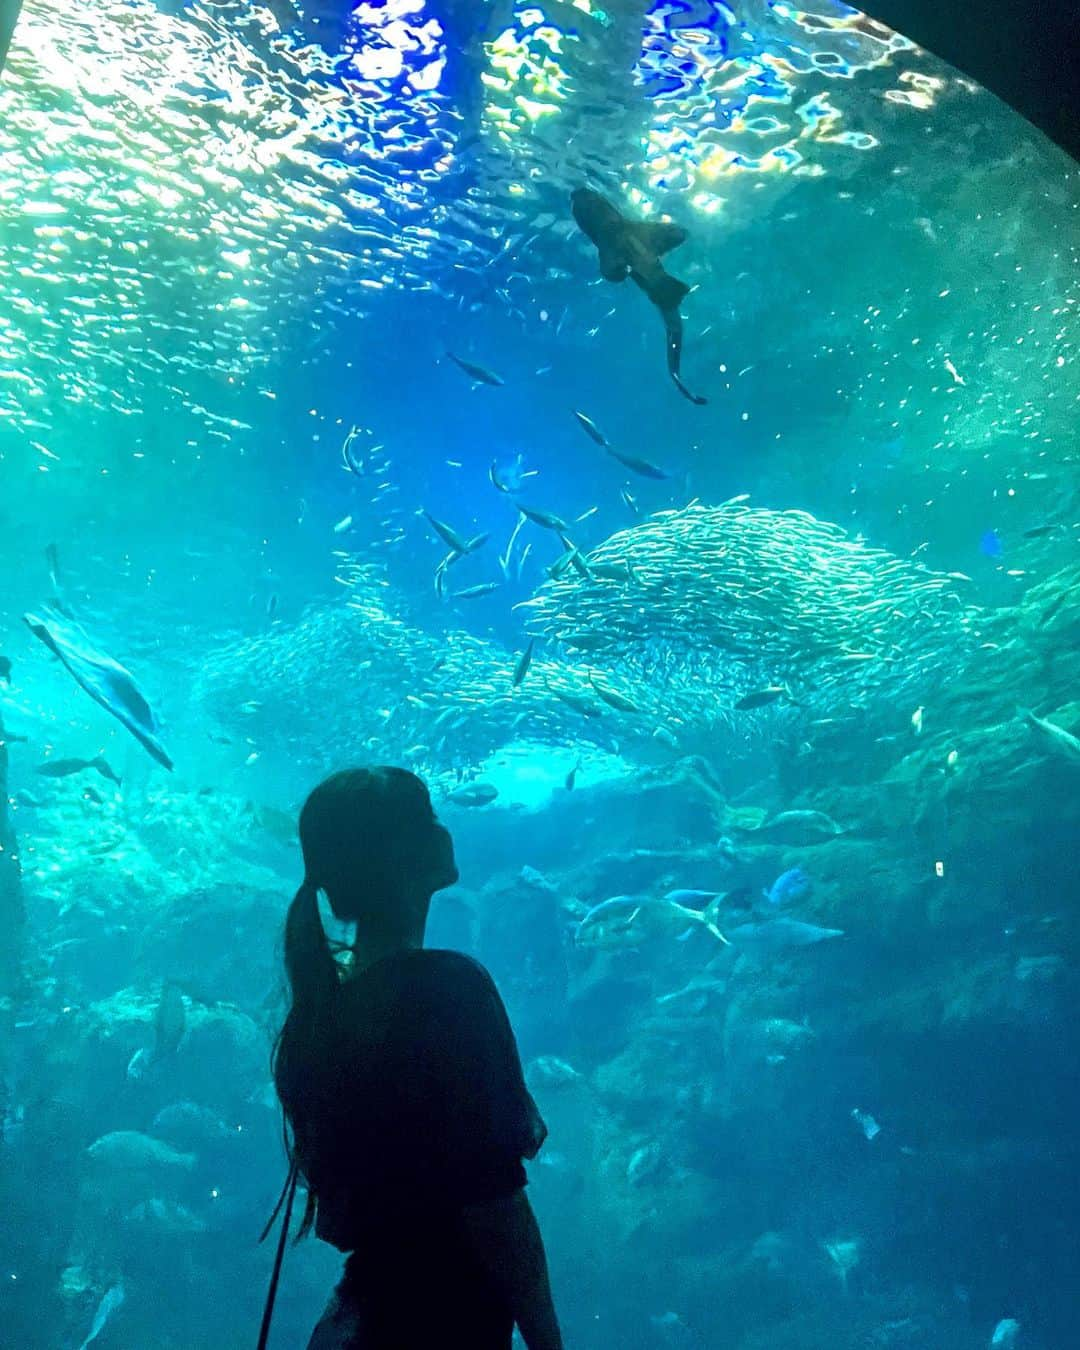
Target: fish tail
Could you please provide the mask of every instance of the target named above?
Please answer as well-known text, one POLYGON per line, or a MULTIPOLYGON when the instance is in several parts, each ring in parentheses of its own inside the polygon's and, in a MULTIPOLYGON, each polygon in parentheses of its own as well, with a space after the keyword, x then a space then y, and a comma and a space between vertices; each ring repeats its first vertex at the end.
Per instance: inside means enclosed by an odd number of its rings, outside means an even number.
POLYGON ((717 925, 717 920, 724 896, 718 896, 708 904, 702 916, 703 922, 708 931, 724 945, 731 945, 729 940, 721 931, 717 925))
POLYGON ((697 406, 705 406, 708 401, 705 397, 693 394, 686 386, 677 372, 673 371, 671 373, 673 381, 681 394, 692 403, 697 406))

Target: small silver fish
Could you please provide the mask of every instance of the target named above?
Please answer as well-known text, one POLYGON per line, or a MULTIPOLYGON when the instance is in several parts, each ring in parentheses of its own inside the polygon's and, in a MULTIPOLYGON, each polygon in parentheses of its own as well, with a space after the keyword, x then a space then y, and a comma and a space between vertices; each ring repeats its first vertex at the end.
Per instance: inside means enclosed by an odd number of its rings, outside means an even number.
POLYGON ((535 643, 535 639, 530 639, 525 649, 519 658, 514 671, 512 683, 514 688, 519 687, 525 678, 530 666, 535 643))
POLYGON ((453 592, 453 599, 474 599, 489 595, 500 589, 500 583, 494 582, 481 583, 453 592))

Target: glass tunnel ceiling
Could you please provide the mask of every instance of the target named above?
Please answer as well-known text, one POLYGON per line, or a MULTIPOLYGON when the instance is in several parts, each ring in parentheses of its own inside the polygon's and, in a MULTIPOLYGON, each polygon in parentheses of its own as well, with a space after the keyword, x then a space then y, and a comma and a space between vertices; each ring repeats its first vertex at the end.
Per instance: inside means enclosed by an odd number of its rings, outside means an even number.
POLYGON ((753 0, 736 12, 723 3, 656 3, 641 20, 640 4, 570 0, 505 5, 481 32, 469 28, 473 5, 401 0, 299 17, 290 5, 125 3, 109 0, 78 7, 26 0, 0 92, 0 149, 6 168, 0 191, 7 238, 0 266, 8 313, 0 322, 0 419, 29 437, 47 469, 58 404, 138 414, 151 389, 180 401, 204 431, 228 439, 238 420, 181 389, 199 372, 221 393, 255 379, 284 335, 306 329, 317 346, 328 322, 384 290, 420 290, 493 301, 539 320, 545 275, 556 280, 576 264, 566 201, 570 189, 584 180, 620 196, 645 217, 676 209, 687 223, 710 218, 734 233, 778 212, 801 179, 854 176, 891 140, 912 139, 913 123, 933 117, 939 100, 983 98, 977 87, 894 32, 841 4, 821 4, 816 12, 753 0))

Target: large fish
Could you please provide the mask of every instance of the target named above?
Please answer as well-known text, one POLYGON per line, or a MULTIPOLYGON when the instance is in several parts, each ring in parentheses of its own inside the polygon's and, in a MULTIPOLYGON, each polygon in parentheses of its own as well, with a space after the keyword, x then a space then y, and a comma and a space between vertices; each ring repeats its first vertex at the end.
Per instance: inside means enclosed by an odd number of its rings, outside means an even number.
POLYGON ((43 605, 40 616, 28 613, 23 618, 31 630, 59 659, 74 679, 89 695, 122 723, 140 742, 157 762, 171 771, 173 762, 159 739, 159 724, 155 714, 128 671, 105 653, 95 649, 84 630, 60 608, 53 605, 43 605))
POLYGON ((108 1289, 100 1301, 96 1310, 89 1333, 80 1346, 78 1350, 86 1350, 99 1336, 115 1312, 124 1301, 125 1294, 123 1285, 118 1283, 108 1289))
POLYGON ((686 908, 667 899, 623 895, 608 899, 590 908, 580 922, 574 937, 578 946, 605 949, 639 946, 658 938, 673 937, 683 940, 697 927, 702 927, 726 946, 729 941, 717 927, 718 903, 714 901, 702 911, 686 908))
POLYGON ((92 768, 101 776, 121 787, 123 782, 101 754, 91 759, 75 757, 47 760, 36 767, 36 772, 44 776, 56 778, 66 777, 92 768))
POLYGON ((785 917, 744 924, 730 929, 728 934, 731 944, 738 950, 759 957, 768 957, 791 949, 815 945, 823 941, 844 936, 843 930, 827 928, 785 917))
POLYGON ((1028 709, 1019 709, 1020 715, 1031 730, 1051 752, 1076 765, 1080 765, 1080 739, 1055 723, 1037 716, 1028 709))
POLYGON ((129 1079, 140 1081, 175 1054, 183 1038, 186 1028, 186 1013, 182 995, 177 985, 165 982, 155 1013, 154 1024, 154 1043, 152 1047, 145 1047, 135 1052, 126 1068, 129 1079))
POLYGON ((660 260, 663 255, 686 241, 687 232, 679 226, 666 222, 637 222, 628 219, 605 197, 588 188, 579 188, 571 194, 571 208, 575 221, 597 249, 600 274, 608 281, 621 282, 630 276, 661 313, 666 330, 668 371, 680 392, 694 404, 703 405, 707 400, 690 392, 682 381, 680 371, 683 327, 680 305, 691 288, 667 272, 660 260))
POLYGON ((492 784, 480 781, 470 781, 454 789, 447 794, 447 800, 457 805, 470 807, 487 805, 499 797, 498 789, 492 784))

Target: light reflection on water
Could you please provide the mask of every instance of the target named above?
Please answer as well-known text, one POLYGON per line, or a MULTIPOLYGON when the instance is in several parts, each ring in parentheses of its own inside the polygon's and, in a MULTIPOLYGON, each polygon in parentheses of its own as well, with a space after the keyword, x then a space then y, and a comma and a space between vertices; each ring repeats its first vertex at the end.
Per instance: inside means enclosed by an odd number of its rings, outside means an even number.
MULTIPOLYGON (((734 178, 821 172, 820 148, 870 149, 878 104, 864 98, 852 127, 842 110, 857 73, 894 98, 912 94, 909 45, 841 6, 820 19, 783 6, 751 5, 738 22, 724 4, 657 4, 644 21, 583 1, 515 4, 489 31, 464 30, 452 5, 438 18, 422 0, 358 5, 344 24, 299 17, 283 0, 269 7, 104 3, 91 9, 28 0, 0 92, 1 209, 5 222, 0 321, 0 419, 47 434, 57 415, 57 401, 130 415, 154 398, 203 420, 182 386, 199 371, 228 389, 252 380, 276 348, 282 313, 294 324, 301 309, 316 336, 325 315, 364 307, 364 293, 390 287, 457 290, 463 273, 490 273, 496 295, 522 264, 513 244, 529 238, 533 288, 539 257, 554 276, 565 255, 562 192, 582 177, 625 188, 642 211, 662 209, 673 191, 689 191, 697 209, 736 216, 734 178)), ((202 424, 229 436, 227 421, 202 424)))

